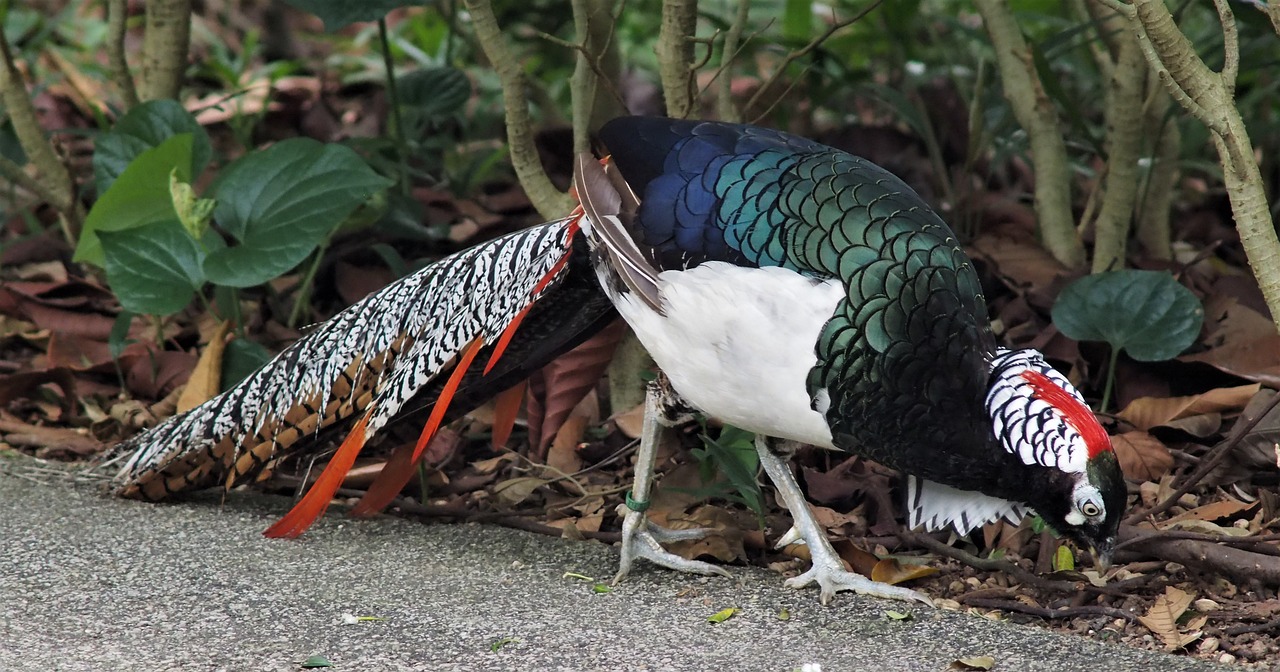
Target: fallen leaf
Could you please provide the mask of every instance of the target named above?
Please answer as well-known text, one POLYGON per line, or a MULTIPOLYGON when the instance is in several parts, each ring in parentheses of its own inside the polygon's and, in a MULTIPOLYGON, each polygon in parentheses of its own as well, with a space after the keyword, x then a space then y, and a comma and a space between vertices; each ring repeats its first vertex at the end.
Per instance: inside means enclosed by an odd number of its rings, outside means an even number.
POLYGON ((991 670, 995 663, 995 659, 990 656, 974 656, 956 659, 951 663, 950 668, 957 670, 991 670))
POLYGON ((1066 544, 1058 546, 1054 554, 1052 565, 1054 571, 1074 571, 1076 566, 1075 563, 1075 558, 1070 548, 1066 544))
POLYGON ((636 439, 640 437, 642 430, 644 415, 644 404, 641 403, 624 412, 614 415, 612 419, 615 425, 620 432, 629 439, 636 439))
POLYGON ((894 585, 908 581, 933 575, 938 573, 938 569, 926 565, 901 563, 895 558, 883 558, 872 569, 870 577, 873 581, 894 585))
POLYGON ((1145 615, 1139 617, 1139 621, 1161 639, 1166 649, 1172 651, 1183 647, 1199 638, 1200 632, 1183 633, 1178 626, 1177 621, 1186 611, 1194 599, 1194 595, 1171 586, 1166 586, 1164 594, 1159 597, 1145 615))
POLYGON ((538 488, 546 484, 547 480, 534 477, 517 477, 497 483, 493 487, 494 495, 504 504, 508 506, 514 506, 524 501, 538 488))
POLYGON ((581 401, 596 385, 611 361, 616 346, 626 332, 625 322, 618 320, 572 350, 562 355, 530 376, 529 393, 526 409, 533 459, 544 460, 547 449, 562 425, 581 401))
POLYGON ((886 617, 891 620, 902 621, 910 620, 912 617, 912 612, 899 612, 897 611, 889 610, 885 612, 886 617))
POLYGON ((1125 477, 1137 481, 1156 481, 1169 472, 1175 462, 1167 447, 1152 435, 1144 431, 1135 431, 1111 436, 1112 446, 1125 477))
POLYGON ((231 327, 231 320, 224 320, 216 328, 190 375, 177 403, 177 412, 181 413, 196 407, 217 395, 220 391, 222 362, 226 344, 226 339, 231 327))
POLYGON ((1159 527, 1166 527, 1175 523, 1189 520, 1214 521, 1234 516, 1238 514, 1252 509, 1257 506, 1257 502, 1243 502, 1229 498, 1224 500, 1214 502, 1186 511, 1163 522, 1159 527))
POLYGON ((739 613, 739 608, 731 607, 722 610, 708 617, 707 620, 710 623, 716 624, 724 622, 728 620, 738 613, 739 613))
MULTIPOLYGON (((842 560, 847 564, 852 571, 870 578, 875 567, 881 560, 878 556, 857 546, 851 539, 843 538, 832 542, 833 547, 842 560)), ((807 559, 811 559, 808 547, 804 545, 800 545, 807 559)))
POLYGON ((1244 408, 1252 397, 1260 390, 1260 384, 1255 384, 1226 388, 1217 388, 1198 395, 1166 398, 1144 397, 1136 399, 1117 415, 1143 431, 1177 419, 1198 414, 1238 410, 1244 408))

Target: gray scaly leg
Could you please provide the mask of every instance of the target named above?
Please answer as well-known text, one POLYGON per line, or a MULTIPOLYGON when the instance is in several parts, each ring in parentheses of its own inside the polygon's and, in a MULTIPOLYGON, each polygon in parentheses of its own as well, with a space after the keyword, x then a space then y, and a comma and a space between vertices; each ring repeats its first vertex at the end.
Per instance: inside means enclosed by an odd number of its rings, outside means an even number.
POLYGON ((644 558, 654 563, 677 571, 709 575, 729 576, 728 572, 720 567, 709 563, 682 558, 664 549, 661 544, 667 542, 702 538, 712 531, 707 529, 670 530, 651 523, 644 514, 649 505, 650 489, 656 458, 656 447, 664 425, 669 426, 678 422, 673 412, 678 406, 672 392, 660 381, 652 381, 647 388, 644 418, 635 468, 633 485, 625 504, 619 506, 618 513, 624 516, 619 571, 613 581, 614 585, 627 576, 635 558, 644 558))
POLYGON ((756 446, 760 461, 794 520, 794 526, 784 535, 784 539, 802 539, 809 549, 813 566, 802 575, 786 580, 785 585, 791 588, 802 588, 816 582, 821 590, 820 599, 823 604, 828 604, 838 591, 850 591, 883 598, 920 601, 932 607, 932 601, 921 593, 907 588, 885 584, 846 570, 840 558, 815 520, 786 460, 772 451, 767 437, 757 435, 756 446))

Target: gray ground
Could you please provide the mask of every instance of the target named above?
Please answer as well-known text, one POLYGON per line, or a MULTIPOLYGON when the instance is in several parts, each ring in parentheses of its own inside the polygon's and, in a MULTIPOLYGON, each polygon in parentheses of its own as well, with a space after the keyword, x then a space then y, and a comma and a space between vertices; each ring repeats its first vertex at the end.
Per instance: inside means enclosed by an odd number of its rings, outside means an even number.
POLYGON ((751 670, 786 672, 816 662, 825 670, 945 670, 956 657, 993 655, 998 671, 1053 670, 1214 670, 1201 663, 969 616, 911 606, 913 621, 889 621, 886 610, 906 610, 905 605, 843 595, 830 607, 819 606, 815 591, 787 591, 777 575, 759 569, 733 567, 734 580, 696 578, 644 566, 612 593, 595 594, 588 583, 562 576, 567 572, 609 578, 616 562, 616 550, 599 544, 565 541, 490 526, 426 524, 394 519, 354 522, 330 515, 298 541, 265 540, 259 533, 289 507, 286 499, 233 492, 222 506, 215 494, 172 506, 115 500, 47 474, 30 474, 13 458, 0 459, 0 670, 296 670, 309 655, 323 655, 340 670, 751 670), (714 626, 705 619, 726 606, 742 609, 735 618, 714 626), (345 625, 344 614, 385 619, 345 625), (493 652, 491 646, 507 637, 513 641, 493 652), (776 618, 785 606, 791 620, 776 618))

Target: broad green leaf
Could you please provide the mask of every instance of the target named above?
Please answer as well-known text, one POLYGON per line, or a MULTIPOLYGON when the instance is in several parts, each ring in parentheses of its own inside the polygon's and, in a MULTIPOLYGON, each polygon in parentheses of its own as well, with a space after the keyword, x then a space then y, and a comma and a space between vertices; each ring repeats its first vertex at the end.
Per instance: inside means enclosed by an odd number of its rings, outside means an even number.
POLYGON ((1203 308, 1194 294, 1164 272, 1131 269, 1090 275, 1076 281, 1064 288, 1052 310, 1052 321, 1063 334, 1076 340, 1106 342, 1138 361, 1161 361, 1171 359, 1186 350, 1198 335, 1203 321, 1203 308))
POLYGON ((135 313, 166 315, 177 312, 186 306, 203 283, 201 268, 205 253, 198 242, 191 238, 175 218, 121 231, 100 231, 108 281, 123 307, 135 313))
POLYGON ((298 138, 281 142, 265 150, 249 154, 227 167, 214 189, 216 222, 240 244, 209 254, 204 270, 210 281, 226 286, 243 287, 261 284, 289 270, 301 262, 345 220, 349 214, 378 191, 390 185, 391 181, 375 173, 353 150, 341 145, 326 145, 310 139, 298 138))
POLYGON ((423 3, 408 2, 397 0, 285 0, 288 4, 318 16, 323 22, 327 31, 332 33, 355 22, 374 21, 385 17, 390 11, 402 7, 416 6, 423 3))
POLYGON ((608 585, 603 583, 595 583, 592 587, 593 592, 599 594, 604 594, 612 592, 612 588, 608 585))
POLYGON ((253 341, 243 338, 237 338, 227 343, 223 354, 221 374, 221 391, 224 392, 242 381, 259 368, 271 360, 274 355, 265 347, 253 341))
POLYGON ((150 101, 132 109, 117 121, 109 132, 99 135, 95 142, 93 164, 98 193, 104 194, 135 158, 147 150, 158 146, 175 135, 190 133, 193 138, 190 173, 197 176, 210 160, 212 149, 206 131, 179 102, 167 100, 150 101))
POLYGON ((400 97, 404 105, 412 107, 420 114, 427 116, 442 116, 452 114, 460 110, 470 98, 472 91, 471 83, 464 72, 456 68, 446 66, 437 68, 423 69, 411 72, 401 77, 398 82, 400 97))
POLYGON ((885 615, 891 620, 900 621, 904 621, 912 619, 913 615, 911 612, 900 612, 892 610, 886 610, 885 615))
POLYGON ((806 40, 810 38, 810 29, 813 23, 813 4, 808 0, 785 0, 783 14, 783 34, 786 39, 796 41, 806 40))
POLYGON ((103 253, 98 237, 99 232, 127 230, 166 220, 176 220, 177 216, 169 190, 170 175, 176 174, 181 181, 191 181, 193 138, 192 133, 182 133, 171 137, 155 147, 144 151, 134 159, 106 192, 95 202, 87 216, 74 257, 75 261, 102 266, 104 262, 103 253))

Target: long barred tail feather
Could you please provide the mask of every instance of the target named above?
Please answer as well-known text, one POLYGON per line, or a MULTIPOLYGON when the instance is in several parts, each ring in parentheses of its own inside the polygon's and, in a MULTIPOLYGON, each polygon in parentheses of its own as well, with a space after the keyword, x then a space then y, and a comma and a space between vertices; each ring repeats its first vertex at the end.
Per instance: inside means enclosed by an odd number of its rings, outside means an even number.
POLYGON ((449 256, 365 298, 317 328, 232 389, 122 444, 117 451, 131 453, 116 477, 119 495, 156 501, 182 491, 218 485, 233 487, 292 453, 319 445, 322 433, 357 422, 309 496, 272 530, 274 536, 296 536, 321 514, 361 448, 403 410, 414 416, 429 412, 434 423, 424 435, 426 441, 439 425, 520 382, 524 377, 601 328, 616 316, 596 284, 582 240, 575 240, 576 220, 571 217, 511 234, 449 256), (469 363, 476 358, 487 363, 483 372, 469 363))

